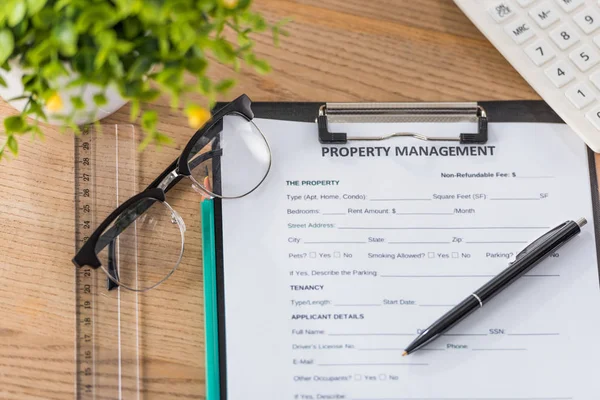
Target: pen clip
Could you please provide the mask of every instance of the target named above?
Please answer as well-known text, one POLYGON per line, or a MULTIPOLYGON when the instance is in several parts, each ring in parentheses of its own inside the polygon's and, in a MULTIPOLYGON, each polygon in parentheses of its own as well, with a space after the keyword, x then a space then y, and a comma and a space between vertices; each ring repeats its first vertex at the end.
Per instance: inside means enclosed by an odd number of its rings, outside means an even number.
POLYGON ((549 237, 553 235, 567 224, 567 222, 564 222, 551 230, 547 232, 535 240, 526 247, 520 252, 516 256, 514 261, 509 264, 511 264, 517 261, 523 257, 535 248, 536 248, 539 243, 546 240, 549 237))

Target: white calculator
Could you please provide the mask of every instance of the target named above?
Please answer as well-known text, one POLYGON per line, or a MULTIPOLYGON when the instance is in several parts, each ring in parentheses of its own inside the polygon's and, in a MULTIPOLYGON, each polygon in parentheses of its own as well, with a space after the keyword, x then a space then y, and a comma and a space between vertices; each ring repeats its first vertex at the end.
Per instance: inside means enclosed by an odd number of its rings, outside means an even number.
POLYGON ((596 152, 600 151, 600 0, 454 0, 461 9, 503 55, 567 124, 596 152))

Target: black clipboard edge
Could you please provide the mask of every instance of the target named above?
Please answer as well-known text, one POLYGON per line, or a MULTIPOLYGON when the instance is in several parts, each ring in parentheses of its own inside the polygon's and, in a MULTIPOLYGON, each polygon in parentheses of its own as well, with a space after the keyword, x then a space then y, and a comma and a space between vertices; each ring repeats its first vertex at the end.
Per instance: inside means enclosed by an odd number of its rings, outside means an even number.
MULTIPOLYGON (((219 375, 221 400, 227 400, 227 367, 225 313, 224 282, 224 264, 222 214, 222 200, 215 198, 214 202, 216 271, 217 285, 219 348, 219 375)), ((477 102, 486 110, 489 123, 497 122, 565 123, 544 101, 525 100, 523 101, 481 101, 477 102)), ((319 108, 326 102, 253 102, 251 107, 255 118, 272 119, 299 122, 315 122, 319 108)), ((600 273, 600 203, 599 188, 596 170, 595 153, 588 148, 588 157, 596 247, 599 275, 600 273)), ((227 103, 217 103, 215 109, 220 108, 227 103)), ((315 131, 315 141, 318 135, 315 131)), ((206 368, 211 368, 207 364, 206 368)))

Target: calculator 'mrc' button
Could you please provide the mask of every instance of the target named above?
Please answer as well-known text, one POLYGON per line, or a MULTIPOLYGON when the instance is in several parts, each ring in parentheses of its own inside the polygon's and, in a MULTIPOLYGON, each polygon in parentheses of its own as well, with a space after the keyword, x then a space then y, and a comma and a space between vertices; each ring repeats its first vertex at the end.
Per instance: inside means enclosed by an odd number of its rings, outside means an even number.
POLYGON ((539 39, 525 49, 526 53, 534 63, 535 65, 540 66, 544 64, 549 61, 555 57, 555 52, 547 42, 543 40, 539 39))
POLYGON ((515 14, 513 7, 508 1, 499 1, 494 3, 494 5, 488 9, 489 13, 495 21, 499 23, 504 22, 515 14))
POLYGON ((562 24, 550 33, 549 35, 554 42, 561 50, 565 50, 572 46, 580 40, 580 36, 575 29, 566 24, 562 24))
POLYGON ((586 118, 593 124, 596 129, 600 130, 600 106, 596 106, 598 107, 595 107, 587 113, 586 114, 586 118))
POLYGON ((517 20, 506 25, 504 29, 507 34, 518 44, 522 44, 523 43, 535 35, 534 31, 529 24, 529 23, 524 20, 517 20))
POLYGON ((545 70, 545 73, 557 88, 560 88, 573 80, 575 76, 573 68, 565 61, 562 60, 557 62, 545 70))
POLYGON ((590 34, 600 27, 600 15, 595 9, 588 8, 575 15, 573 18, 577 24, 586 34, 590 34))
POLYGON ((581 109, 585 107, 595 101, 595 96, 591 88, 587 84, 583 83, 580 83, 576 85, 569 88, 565 93, 566 96, 576 108, 581 109))
POLYGON ((528 12, 532 19, 534 19, 541 28, 545 28, 551 25, 560 19, 560 16, 557 9, 555 7, 550 1, 547 1, 535 7, 528 12))
POLYGON ((569 13, 583 4, 584 4, 585 0, 556 0, 556 1, 561 7, 565 12, 569 13))
POLYGON ((590 45, 584 44, 569 54, 569 57, 578 68, 583 72, 588 70, 597 64, 600 60, 600 56, 598 52, 593 48, 590 45))

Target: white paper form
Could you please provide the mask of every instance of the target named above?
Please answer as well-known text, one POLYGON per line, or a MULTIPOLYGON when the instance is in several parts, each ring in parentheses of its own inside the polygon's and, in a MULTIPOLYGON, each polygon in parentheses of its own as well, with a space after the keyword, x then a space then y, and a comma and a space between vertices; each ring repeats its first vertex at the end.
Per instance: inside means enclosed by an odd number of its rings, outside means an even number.
MULTIPOLYGON (((490 123, 487 145, 467 146, 449 142, 430 143, 404 137, 380 142, 351 142, 340 147, 319 144, 315 124, 257 119, 257 123, 268 139, 273 153, 273 169, 259 190, 242 199, 223 201, 224 284, 228 399, 479 400, 597 400, 600 396, 600 292, 587 151, 582 141, 563 124, 490 123), (400 355, 419 332, 503 269, 522 248, 555 225, 582 217, 590 222, 578 236, 436 342, 405 358, 400 355)), ((378 134, 409 130, 436 136, 475 131, 474 124, 332 124, 331 129, 356 134, 378 134)), ((222 164, 223 178, 238 171, 239 165, 222 164)))

